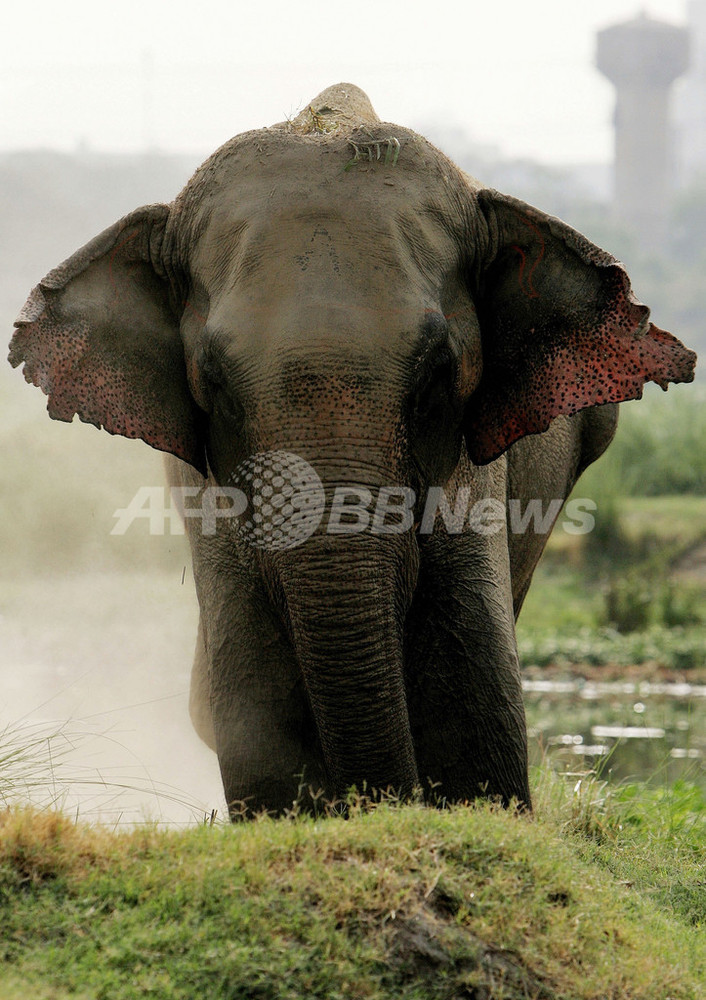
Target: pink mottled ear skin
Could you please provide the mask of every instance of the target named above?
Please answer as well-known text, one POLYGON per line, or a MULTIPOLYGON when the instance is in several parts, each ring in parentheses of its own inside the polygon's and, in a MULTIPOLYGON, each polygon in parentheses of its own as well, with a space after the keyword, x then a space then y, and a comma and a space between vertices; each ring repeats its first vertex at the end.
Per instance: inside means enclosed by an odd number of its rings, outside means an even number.
POLYGON ((47 393, 50 417, 69 422, 75 416, 111 433, 142 440, 156 448, 176 455, 205 473, 205 459, 198 429, 199 416, 188 388, 178 322, 170 305, 168 287, 150 263, 150 245, 161 236, 168 212, 167 206, 151 206, 131 214, 103 233, 53 271, 32 292, 16 322, 9 358, 13 367, 24 363, 24 378, 47 393))
POLYGON ((649 309, 635 300, 626 271, 614 258, 562 223, 516 200, 491 191, 480 191, 477 198, 488 220, 492 249, 490 262, 483 273, 477 304, 483 340, 483 373, 479 386, 469 401, 465 419, 465 434, 469 455, 476 464, 490 463, 520 437, 545 431, 558 414, 570 415, 589 406, 640 398, 645 382, 653 381, 666 390, 670 382, 692 382, 696 355, 670 334, 649 323, 649 309))

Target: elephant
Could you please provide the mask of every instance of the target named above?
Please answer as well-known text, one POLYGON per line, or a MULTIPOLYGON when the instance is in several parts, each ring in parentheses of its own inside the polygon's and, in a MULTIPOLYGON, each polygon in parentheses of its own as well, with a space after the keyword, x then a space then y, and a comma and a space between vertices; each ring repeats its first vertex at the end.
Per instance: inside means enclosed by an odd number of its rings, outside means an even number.
POLYGON ((420 134, 379 119, 365 94, 351 84, 327 88, 293 119, 234 137, 207 159, 172 203, 143 206, 107 229, 46 276, 30 295, 16 323, 9 361, 46 394, 52 419, 85 421, 166 452, 169 479, 182 503, 200 612, 189 709, 197 732, 216 752, 231 815, 264 810, 281 815, 296 801, 313 810, 320 797, 339 802, 353 787, 441 804, 487 797, 530 810, 526 732, 515 623, 550 530, 513 530, 502 512, 540 502, 555 516, 584 469, 604 452, 616 429, 618 402, 641 397, 644 383, 691 382, 696 355, 649 321, 649 309, 635 300, 623 265, 563 222, 467 176, 420 134))

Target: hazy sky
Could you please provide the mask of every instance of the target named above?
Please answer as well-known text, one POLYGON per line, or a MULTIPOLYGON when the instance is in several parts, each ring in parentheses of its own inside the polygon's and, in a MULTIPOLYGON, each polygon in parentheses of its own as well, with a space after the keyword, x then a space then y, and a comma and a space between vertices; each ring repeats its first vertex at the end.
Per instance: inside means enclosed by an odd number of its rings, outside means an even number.
POLYGON ((71 150, 81 141, 98 150, 135 151, 149 143, 164 151, 208 152, 235 133, 284 119, 329 84, 345 80, 365 88, 381 118, 422 129, 430 123, 461 127, 478 141, 499 147, 506 155, 531 157, 549 162, 606 161, 611 157, 612 88, 593 67, 596 29, 634 16, 643 6, 651 15, 679 22, 685 20, 686 0, 496 0, 480 3, 469 0, 330 0, 206 0, 202 2, 127 0, 108 5, 96 0, 14 0, 4 11, 0 149, 49 147, 71 150))

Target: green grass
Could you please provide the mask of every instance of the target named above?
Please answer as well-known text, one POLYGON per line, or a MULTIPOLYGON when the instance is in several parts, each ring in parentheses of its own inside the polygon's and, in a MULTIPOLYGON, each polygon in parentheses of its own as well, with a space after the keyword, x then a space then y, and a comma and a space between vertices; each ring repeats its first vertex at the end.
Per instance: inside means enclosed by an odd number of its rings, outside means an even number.
MULTIPOLYGON (((628 560, 600 576, 582 564, 575 538, 571 549, 560 536, 536 571, 517 624, 518 644, 523 665, 575 664, 628 666, 649 663, 676 670, 706 669, 706 633, 703 622, 703 610, 706 605, 706 583, 670 583, 666 570, 649 566, 654 556, 632 563, 628 560), (637 588, 633 601, 643 596, 647 603, 645 625, 634 631, 620 632, 607 618, 609 588, 618 589, 632 586, 637 588)), ((670 524, 675 538, 701 537, 703 522, 676 519, 670 524)), ((636 519, 643 517, 650 506, 655 520, 665 517, 664 508, 672 505, 673 498, 656 498, 638 503, 636 519)), ((634 526, 634 520, 626 518, 625 523, 634 526)))
MULTIPOLYGON (((663 495, 652 497, 625 496, 613 493, 609 484, 594 494, 583 477, 574 490, 574 497, 594 499, 597 505, 596 521, 600 520, 607 511, 609 515, 617 517, 623 537, 635 549, 640 557, 659 551, 665 558, 672 559, 706 539, 706 496, 686 495, 663 495)), ((579 565, 581 553, 592 540, 587 536, 573 535, 562 530, 562 514, 548 542, 545 560, 556 564, 579 565)))
POLYGON ((563 822, 566 833, 582 835, 574 843, 583 859, 598 863, 623 884, 640 892, 694 928, 706 929, 706 794, 690 782, 678 781, 671 786, 652 786, 642 783, 611 784, 588 775, 578 779, 569 792, 570 786, 553 772, 542 768, 536 772, 535 805, 544 821, 563 822))
POLYGON ((654 496, 684 494, 706 497, 706 449, 702 446, 706 433, 706 399, 702 386, 674 386, 666 395, 654 386, 646 387, 643 400, 621 405, 617 434, 604 457, 587 471, 581 480, 582 496, 595 496, 598 500, 607 490, 625 496, 654 496))
POLYGON ((621 507, 621 514, 627 536, 634 539, 653 533, 665 546, 688 546, 702 540, 706 535, 706 496, 682 495, 677 496, 665 494, 657 498, 636 496, 624 501, 621 507))
POLYGON ((535 573, 532 584, 525 600, 518 624, 518 635, 543 637, 559 633, 574 634, 580 628, 594 628, 601 604, 601 587, 587 588, 583 571, 570 567, 556 566, 552 563, 543 562, 535 573))
MULTIPOLYGON (((706 574, 683 579, 679 569, 683 559, 706 542, 706 497, 689 495, 644 497, 617 497, 607 489, 606 499, 611 511, 611 522, 596 545, 592 535, 575 536, 563 532, 560 523, 548 541, 547 549, 533 579, 518 622, 518 643, 524 665, 576 664, 629 666, 651 662, 666 668, 681 670, 706 668, 706 634, 703 627, 706 604, 706 574), (611 621, 609 611, 618 600, 625 621, 611 621), (627 629, 631 610, 640 628, 627 629)), ((585 496, 583 479, 575 494, 585 496)), ((602 515, 600 502, 596 517, 602 515)))
POLYGON ((630 667, 648 664, 675 671, 706 670, 706 635, 702 626, 666 628, 653 626, 647 630, 622 634, 610 628, 598 629, 587 627, 555 633, 551 631, 536 633, 530 625, 518 625, 518 646, 523 667, 545 667, 551 665, 567 666, 574 665, 630 667))
POLYGON ((683 785, 663 794, 636 787, 615 791, 595 780, 573 787, 545 771, 535 781, 537 814, 534 820, 487 806, 440 811, 385 803, 370 811, 354 804, 348 822, 332 818, 257 821, 232 827, 202 827, 175 834, 148 827, 118 834, 74 824, 57 813, 8 812, 0 820, 0 904, 3 932, 0 942, 0 994, 7 1000, 26 996, 111 998, 332 998, 560 997, 575 1000, 594 998, 698 998, 706 975, 703 894, 706 808, 702 795, 683 785))

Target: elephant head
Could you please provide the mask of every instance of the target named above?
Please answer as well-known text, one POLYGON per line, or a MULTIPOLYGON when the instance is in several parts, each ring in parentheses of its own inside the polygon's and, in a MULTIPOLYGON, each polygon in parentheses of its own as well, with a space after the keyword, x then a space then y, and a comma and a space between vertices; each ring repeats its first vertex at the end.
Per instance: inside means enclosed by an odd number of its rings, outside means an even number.
MULTIPOLYGON (((44 278, 30 296, 17 322, 9 360, 47 394, 50 417, 70 421, 74 415, 114 433, 140 439, 187 462, 197 483, 233 484, 250 457, 286 451, 314 467, 328 502, 338 488, 374 491, 393 486, 413 491, 412 519, 418 523, 430 486, 505 496, 507 450, 522 437, 544 434, 557 417, 640 396, 644 382, 691 381, 695 356, 673 337, 651 324, 620 263, 562 222, 475 182, 414 131, 381 122, 360 90, 344 84, 327 89, 294 121, 237 136, 205 162, 173 204, 142 207, 112 226, 44 278)), ((214 542, 192 533, 215 742, 230 799, 252 787, 256 802, 277 807, 290 793, 278 791, 277 772, 303 758, 335 793, 354 783, 408 790, 434 770, 417 743, 408 647, 410 611, 418 600, 433 626, 435 595, 420 591, 427 543, 414 532, 326 531, 323 523, 298 547, 251 548, 232 524, 214 542), (296 710, 289 708, 298 677, 304 679, 296 710), (261 748, 250 756, 241 747, 249 740, 261 748), (269 655, 265 633, 281 653, 269 655)), ((460 681, 481 669, 467 726, 476 730, 471 753, 492 763, 457 765, 448 795, 467 799, 480 790, 528 799, 511 616, 507 612, 509 558, 476 539, 447 552, 448 572, 466 593, 465 579, 490 580, 491 596, 437 611, 476 638, 462 643, 485 647, 460 657, 460 681), (495 697, 516 707, 494 718, 495 697)), ((567 466, 566 483, 583 463, 575 454, 549 452, 543 460, 567 466)), ((442 654, 438 642, 415 676, 433 677, 442 654)))

